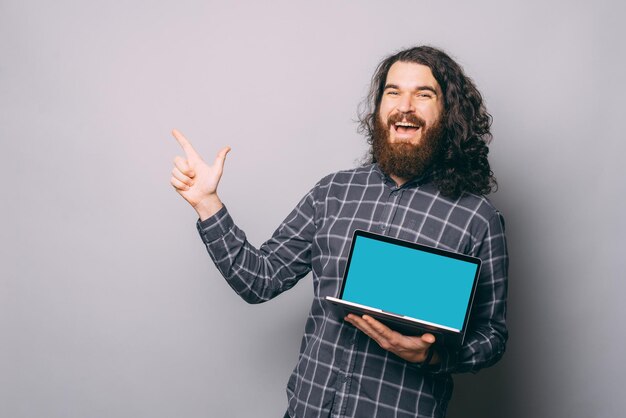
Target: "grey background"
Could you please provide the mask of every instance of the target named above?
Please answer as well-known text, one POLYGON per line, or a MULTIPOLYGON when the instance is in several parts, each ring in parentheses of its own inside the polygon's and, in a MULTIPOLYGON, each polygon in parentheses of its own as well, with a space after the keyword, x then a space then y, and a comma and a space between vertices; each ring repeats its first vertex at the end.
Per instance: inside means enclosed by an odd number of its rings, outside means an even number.
POLYGON ((295 361, 306 314, 312 298, 310 278, 268 304, 249 307, 234 294, 213 267, 195 230, 195 213, 168 185, 171 161, 180 151, 168 131, 180 128, 208 159, 224 144, 233 146, 219 193, 251 241, 260 246, 306 191, 324 174, 358 165, 367 147, 355 130, 356 107, 380 58, 400 48, 428 43, 447 49, 476 81, 494 118, 491 160, 501 188, 491 199, 505 213, 511 255, 509 320, 511 337, 505 358, 495 367, 475 375, 458 376, 449 417, 617 417, 626 406, 623 355, 624 282, 625 186, 623 131, 626 64, 622 2, 593 2, 279 1, 268 2, 150 1, 105 2, 0 0, 0 166, 2 170, 0 320, 0 417, 281 417, 286 405, 284 387, 295 361))

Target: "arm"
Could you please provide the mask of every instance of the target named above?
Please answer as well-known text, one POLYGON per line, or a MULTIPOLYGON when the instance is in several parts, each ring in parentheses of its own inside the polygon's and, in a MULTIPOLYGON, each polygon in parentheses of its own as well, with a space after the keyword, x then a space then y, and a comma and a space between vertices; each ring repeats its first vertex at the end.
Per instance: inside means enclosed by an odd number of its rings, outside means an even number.
POLYGON ((489 221, 482 237, 476 241, 475 248, 473 253, 483 261, 479 280, 469 321, 467 334, 463 346, 455 353, 444 351, 440 352, 441 362, 439 367, 433 368, 433 372, 447 373, 452 372, 476 372, 482 368, 495 364, 504 354, 508 333, 506 326, 506 316, 508 281, 508 254, 504 229, 504 219, 500 213, 496 212, 489 221))
POLYGON ((298 280, 310 271, 311 246, 315 231, 313 190, 307 194, 276 231, 271 238, 258 249, 249 243, 244 232, 237 227, 217 195, 217 186, 221 177, 228 147, 221 150, 212 166, 208 166, 195 151, 187 140, 177 131, 173 131, 174 135, 185 151, 186 159, 179 157, 175 159, 171 182, 179 194, 193 206, 200 218, 197 224, 198 230, 216 266, 232 288, 245 300, 250 303, 258 303, 268 300, 296 284, 298 280))
POLYGON ((315 227, 313 219, 315 210, 313 196, 314 190, 308 193, 274 233, 272 237, 258 249, 249 243, 244 232, 235 225, 226 208, 222 208, 216 215, 198 223, 198 229, 208 251, 216 266, 232 288, 245 300, 250 303, 258 303, 266 301, 295 285, 299 279, 306 275, 311 269, 311 250, 315 227))

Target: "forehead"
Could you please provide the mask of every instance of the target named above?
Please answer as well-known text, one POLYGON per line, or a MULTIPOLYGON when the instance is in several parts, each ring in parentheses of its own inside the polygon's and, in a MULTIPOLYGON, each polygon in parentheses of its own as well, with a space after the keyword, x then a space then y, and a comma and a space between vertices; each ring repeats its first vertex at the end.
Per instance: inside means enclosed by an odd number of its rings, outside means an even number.
POLYGON ((385 85, 394 85, 402 89, 414 89, 418 87, 428 86, 439 92, 441 91, 438 83, 434 77, 431 70, 428 66, 411 62, 397 61, 390 68, 387 75, 385 85))

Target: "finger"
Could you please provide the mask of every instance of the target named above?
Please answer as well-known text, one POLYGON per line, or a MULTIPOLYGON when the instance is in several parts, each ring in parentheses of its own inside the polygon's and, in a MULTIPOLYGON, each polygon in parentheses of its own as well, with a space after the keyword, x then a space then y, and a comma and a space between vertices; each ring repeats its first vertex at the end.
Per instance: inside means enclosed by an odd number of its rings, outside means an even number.
POLYGON ((195 177, 195 173, 193 169, 191 169, 187 160, 179 156, 177 156, 174 160, 174 164, 179 171, 187 176, 191 178, 195 177))
POLYGON ((172 171, 172 176, 181 182, 187 185, 188 186, 192 186, 193 184, 193 180, 189 177, 183 173, 181 173, 179 169, 175 166, 172 171))
POLYGON ((395 332, 383 324, 372 317, 367 315, 363 315, 363 320, 367 322, 373 330, 374 330, 384 338, 389 339, 394 336, 395 332))
POLYGON ((186 154, 187 158, 200 158, 199 154, 195 150, 191 144, 182 133, 175 129, 171 132, 180 145, 186 154))
MULTIPOLYGON (((391 329, 379 321, 365 314, 363 318, 369 325, 371 329, 379 335, 381 340, 386 340, 393 346, 399 348, 403 346, 412 346, 409 340, 417 341, 415 337, 409 337, 402 334, 391 329)), ((436 339, 434 335, 429 333, 425 333, 417 339, 419 341, 419 345, 425 348, 433 344, 436 339)))
POLYGON ((434 344, 436 340, 436 338, 433 334, 427 333, 421 336, 422 341, 430 345, 434 344))
POLYGON ((388 342, 367 323, 363 318, 353 314, 349 314, 345 319, 352 324, 371 338, 379 345, 384 348, 388 346, 388 342))
POLYGON ((225 162, 226 156, 230 151, 232 149, 228 146, 226 146, 219 151, 215 159, 214 164, 214 165, 220 169, 220 171, 222 170, 225 162))
POLYGON ((369 326, 363 319, 358 316, 354 314, 348 314, 345 318, 345 320, 353 325, 365 333, 369 335, 369 326))
POLYGON ((171 177, 170 182, 173 187, 179 191, 184 191, 189 190, 189 186, 187 186, 187 185, 176 178, 175 177, 171 177))
POLYGON ((348 320, 360 329, 370 336, 377 336, 381 335, 371 326, 371 324, 364 319, 365 316, 362 317, 354 314, 348 314, 348 320))
MULTIPOLYGON (((387 339, 391 339, 398 336, 401 336, 401 334, 391 329, 375 319, 367 315, 364 315, 363 318, 371 327, 373 329, 383 337, 387 339)), ((433 345, 436 340, 435 336, 429 333, 425 333, 420 337, 423 342, 429 345, 433 345)))
POLYGON ((369 328, 369 326, 361 317, 356 314, 349 313, 345 318, 350 323, 369 328))

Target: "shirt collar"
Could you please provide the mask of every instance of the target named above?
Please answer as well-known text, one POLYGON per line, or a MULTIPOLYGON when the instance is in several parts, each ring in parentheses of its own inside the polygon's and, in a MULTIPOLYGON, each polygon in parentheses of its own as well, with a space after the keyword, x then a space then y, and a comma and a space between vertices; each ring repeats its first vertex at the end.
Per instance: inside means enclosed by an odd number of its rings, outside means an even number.
POLYGON ((372 168, 374 172, 376 172, 385 183, 392 188, 396 188, 401 189, 413 187, 418 187, 430 181, 432 177, 432 171, 428 170, 423 174, 412 179, 408 181, 404 184, 402 186, 398 187, 393 179, 389 177, 386 173, 384 173, 377 163, 374 163, 372 168))

